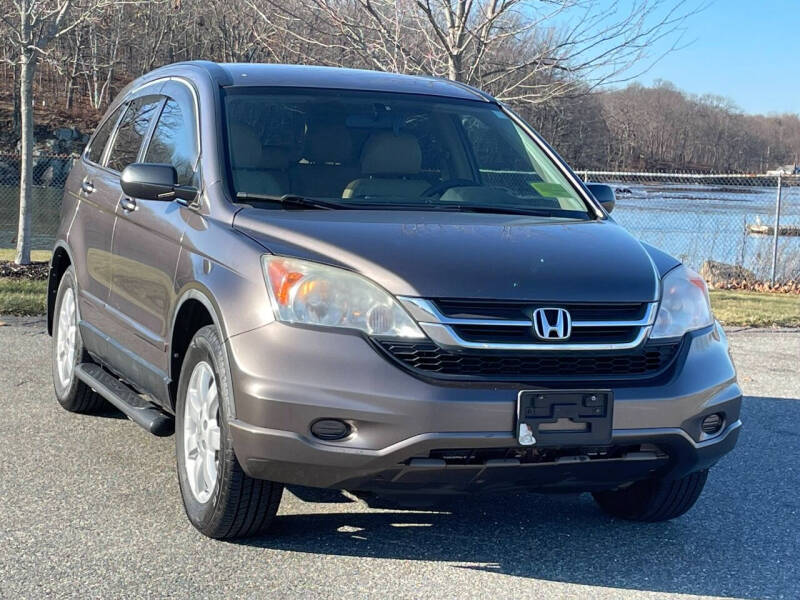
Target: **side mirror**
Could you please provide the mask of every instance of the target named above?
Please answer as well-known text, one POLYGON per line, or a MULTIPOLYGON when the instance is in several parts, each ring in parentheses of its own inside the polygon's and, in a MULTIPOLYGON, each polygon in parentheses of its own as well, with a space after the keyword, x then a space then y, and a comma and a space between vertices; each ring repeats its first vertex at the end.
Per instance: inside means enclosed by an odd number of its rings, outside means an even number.
POLYGON ((121 187, 124 193, 133 198, 148 200, 170 201, 176 199, 192 202, 197 198, 197 189, 191 186, 183 186, 177 185, 177 172, 173 166, 165 164, 139 163, 134 163, 127 166, 121 174, 121 187))
POLYGON ((614 189, 610 186, 606 184, 596 183, 587 183, 586 186, 598 202, 602 205, 606 212, 611 213, 615 206, 616 199, 614 189))

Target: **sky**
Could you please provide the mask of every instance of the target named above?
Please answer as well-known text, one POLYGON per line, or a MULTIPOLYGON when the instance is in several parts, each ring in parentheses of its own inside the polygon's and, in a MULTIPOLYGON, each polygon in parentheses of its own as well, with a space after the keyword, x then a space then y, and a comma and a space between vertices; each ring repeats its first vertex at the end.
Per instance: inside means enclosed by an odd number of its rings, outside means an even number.
POLYGON ((728 97, 744 112, 755 114, 786 113, 800 113, 800 0, 714 0, 710 6, 698 14, 691 16, 684 25, 683 47, 667 55, 651 69, 636 80, 647 86, 659 79, 670 81, 679 88, 694 94, 710 93, 728 97))

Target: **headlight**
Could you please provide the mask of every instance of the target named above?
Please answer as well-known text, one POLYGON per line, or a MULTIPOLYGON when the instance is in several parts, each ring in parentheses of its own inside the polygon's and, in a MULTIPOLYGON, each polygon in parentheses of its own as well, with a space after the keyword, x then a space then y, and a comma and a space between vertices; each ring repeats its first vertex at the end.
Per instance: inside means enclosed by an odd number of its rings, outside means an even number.
POLYGON ((418 326, 394 297, 371 281, 353 272, 308 261, 277 256, 264 255, 262 261, 271 301, 277 319, 282 322, 355 329, 373 335, 412 338, 425 337, 418 326))
POLYGON ((662 296, 657 317, 650 338, 662 338, 679 337, 687 332, 705 327, 714 323, 706 284, 702 277, 690 269, 684 266, 679 266, 668 273, 662 280, 662 296))

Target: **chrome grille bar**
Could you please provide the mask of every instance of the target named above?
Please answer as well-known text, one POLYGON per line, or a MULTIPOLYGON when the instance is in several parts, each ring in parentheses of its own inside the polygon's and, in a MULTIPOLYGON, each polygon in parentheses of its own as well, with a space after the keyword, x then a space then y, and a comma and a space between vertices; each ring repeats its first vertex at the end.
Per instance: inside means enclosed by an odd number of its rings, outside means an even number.
POLYGON ((561 342, 557 343, 547 342, 520 343, 502 342, 481 342, 464 340, 453 328, 460 326, 514 327, 533 327, 533 320, 514 320, 498 318, 476 319, 462 319, 445 316, 432 301, 426 299, 400 296, 399 300, 417 322, 429 338, 439 346, 454 349, 458 348, 476 350, 560 351, 625 350, 636 348, 645 341, 655 321, 658 306, 657 302, 647 303, 643 316, 635 320, 584 320, 572 321, 572 328, 611 328, 615 327, 640 328, 633 340, 622 342, 581 343, 561 342))
POLYGON ((587 351, 610 350, 626 350, 638 347, 646 339, 651 327, 642 327, 636 337, 631 342, 609 343, 548 343, 544 342, 538 343, 499 343, 471 342, 463 339, 448 325, 429 323, 419 323, 422 329, 435 344, 447 348, 460 348, 478 350, 527 351, 587 351))

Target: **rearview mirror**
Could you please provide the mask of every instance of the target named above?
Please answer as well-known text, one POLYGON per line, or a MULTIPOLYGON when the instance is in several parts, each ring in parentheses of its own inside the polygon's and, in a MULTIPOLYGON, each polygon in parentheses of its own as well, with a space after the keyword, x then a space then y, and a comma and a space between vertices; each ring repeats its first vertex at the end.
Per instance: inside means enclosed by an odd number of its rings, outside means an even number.
POLYGON ((191 186, 185 186, 177 185, 177 173, 174 167, 167 164, 135 163, 127 166, 123 171, 121 177, 121 186, 124 193, 133 198, 148 200, 170 201, 176 199, 192 202, 197 197, 197 189, 191 186))
POLYGON ((587 183, 586 186, 598 202, 602 205, 606 212, 611 213, 615 206, 615 201, 616 201, 614 189, 610 185, 599 183, 587 183))

